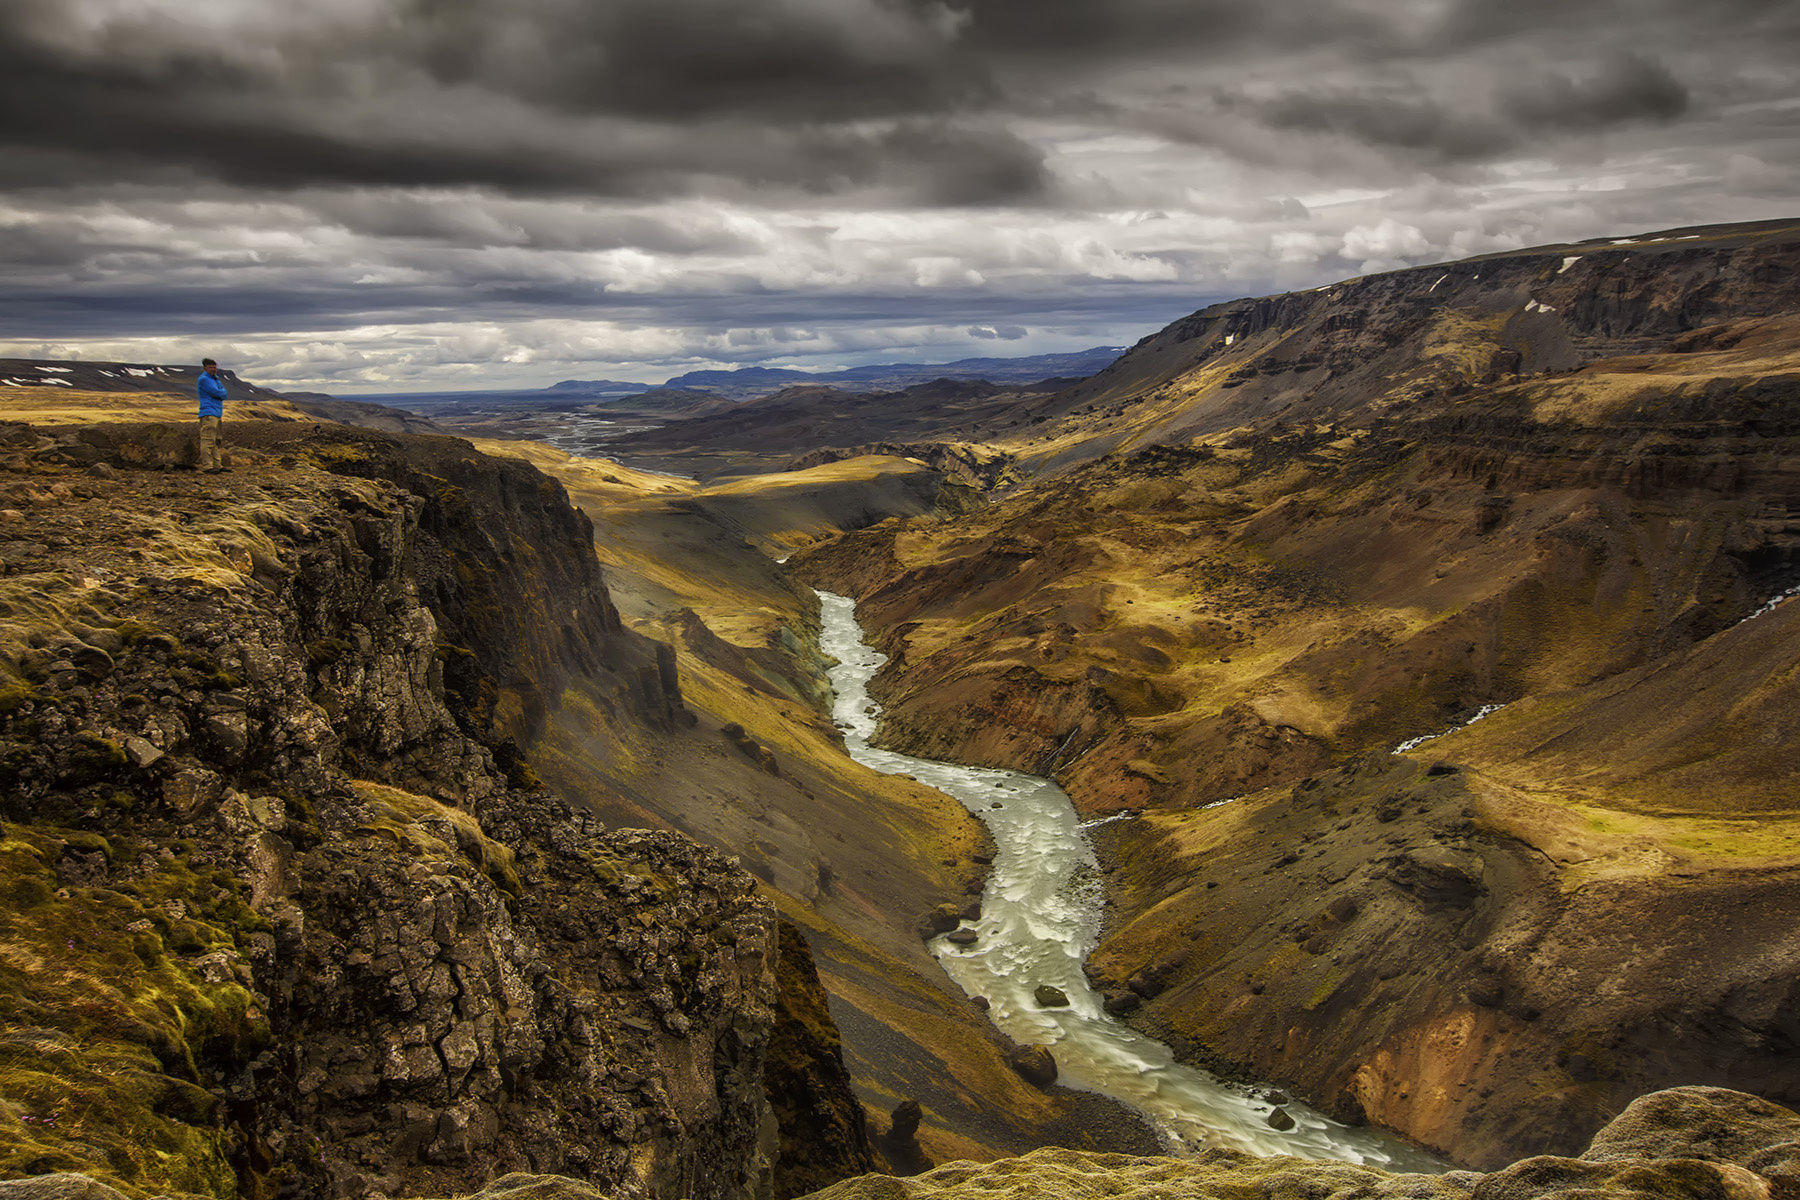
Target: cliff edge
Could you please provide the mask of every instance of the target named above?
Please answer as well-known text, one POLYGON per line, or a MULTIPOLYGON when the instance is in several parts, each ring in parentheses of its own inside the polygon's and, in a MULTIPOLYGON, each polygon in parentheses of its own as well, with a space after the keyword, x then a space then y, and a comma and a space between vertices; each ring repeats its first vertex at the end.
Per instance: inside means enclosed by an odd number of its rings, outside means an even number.
MULTIPOLYGON (((518 749, 570 679, 582 678, 619 719, 664 728, 685 718, 668 650, 623 630, 600 577, 588 525, 557 484, 523 463, 486 458, 463 442, 268 422, 233 423, 234 473, 208 478, 179 470, 185 431, 164 425, 0 429, 0 1091, 0 1175, 75 1173, 133 1196, 338 1197, 472 1192, 503 1172, 558 1173, 609 1195, 757 1198, 776 1194, 783 1132, 764 1080, 772 1038, 809 1045, 828 1028, 802 947, 783 954, 779 919, 735 861, 674 834, 609 830, 544 790, 518 749)), ((779 1112, 803 1115, 842 1174, 868 1166, 834 1058, 804 1078, 782 1080, 779 1112)))

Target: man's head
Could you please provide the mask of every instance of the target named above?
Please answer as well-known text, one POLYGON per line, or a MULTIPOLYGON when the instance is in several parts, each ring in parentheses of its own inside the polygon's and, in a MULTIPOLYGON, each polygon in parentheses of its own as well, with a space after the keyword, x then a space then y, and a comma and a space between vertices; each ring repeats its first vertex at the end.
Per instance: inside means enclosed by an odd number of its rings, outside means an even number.
POLYGON ((217 371, 217 365, 216 361, 210 358, 205 358, 202 363, 202 367, 207 373, 216 375, 217 371))

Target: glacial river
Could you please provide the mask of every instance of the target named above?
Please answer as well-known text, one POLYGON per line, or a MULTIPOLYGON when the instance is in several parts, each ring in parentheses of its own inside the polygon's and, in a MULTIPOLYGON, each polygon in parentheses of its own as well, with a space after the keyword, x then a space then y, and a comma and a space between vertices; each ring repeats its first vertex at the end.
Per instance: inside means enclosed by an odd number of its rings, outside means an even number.
POLYGON ((821 592, 823 649, 839 661, 829 672, 835 691, 834 715, 853 759, 883 773, 909 775, 952 796, 988 825, 997 853, 984 889, 980 919, 963 924, 979 933, 977 943, 963 948, 938 937, 931 946, 946 971, 972 996, 987 997, 992 1022, 1017 1043, 1050 1045, 1064 1084, 1116 1098, 1147 1114, 1177 1147, 1225 1146, 1252 1152, 1358 1162, 1393 1170, 1442 1171, 1445 1165, 1388 1135, 1343 1125, 1297 1102, 1284 1105, 1296 1125, 1282 1132, 1267 1124, 1272 1105, 1258 1096, 1269 1089, 1224 1082, 1201 1070, 1178 1064, 1167 1046, 1106 1015, 1081 966, 1100 936, 1103 892, 1095 855, 1067 793, 1048 780, 1008 770, 970 767, 920 758, 870 745, 878 718, 866 687, 886 658, 865 644, 850 598, 821 592), (1039 1008, 1033 990, 1047 983, 1068 995, 1068 1007, 1039 1008))

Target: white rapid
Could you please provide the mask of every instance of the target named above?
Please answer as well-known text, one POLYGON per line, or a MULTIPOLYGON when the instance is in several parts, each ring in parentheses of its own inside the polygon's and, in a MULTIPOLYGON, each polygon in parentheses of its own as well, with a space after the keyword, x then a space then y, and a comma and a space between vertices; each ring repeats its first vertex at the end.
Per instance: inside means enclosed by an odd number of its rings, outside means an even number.
POLYGON ((880 772, 909 775, 952 796, 987 824, 997 848, 978 921, 964 923, 979 939, 965 948, 938 937, 931 946, 946 970, 970 995, 987 997, 992 1021, 1017 1043, 1051 1045, 1063 1083, 1113 1097, 1146 1113, 1178 1148, 1229 1147, 1259 1153, 1351 1161, 1404 1171, 1442 1171, 1443 1164, 1389 1136, 1340 1124, 1296 1102, 1284 1106, 1296 1124, 1284 1133, 1268 1125, 1272 1104, 1258 1097, 1268 1089, 1229 1083, 1175 1061, 1170 1048, 1107 1016, 1081 967, 1101 932, 1102 886, 1094 853, 1067 794, 1048 780, 1012 771, 954 765, 873 747, 877 711, 866 687, 886 657, 865 645, 850 598, 821 592, 823 649, 839 662, 830 672, 836 695, 833 712, 852 758, 880 772), (1067 1007, 1041 1008, 1033 991, 1046 983, 1064 991, 1067 1007))
POLYGON ((1394 747, 1394 753, 1399 754, 1405 753, 1452 733, 1468 727, 1484 719, 1506 705, 1490 703, 1482 706, 1473 714, 1457 724, 1437 733, 1422 735, 1402 742, 1394 747))

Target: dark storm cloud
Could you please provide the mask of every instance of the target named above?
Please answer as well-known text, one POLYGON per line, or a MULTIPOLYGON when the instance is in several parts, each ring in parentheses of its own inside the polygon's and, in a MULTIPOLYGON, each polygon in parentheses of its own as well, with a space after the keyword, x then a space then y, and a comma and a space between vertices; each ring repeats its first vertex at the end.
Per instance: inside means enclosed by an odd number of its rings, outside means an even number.
MULTIPOLYGON (((1195 71, 1193 98, 1159 115, 1164 129, 1206 125, 1209 106, 1248 116, 1281 133, 1321 134, 1455 163, 1493 158, 1538 133, 1574 133, 1679 116, 1689 107, 1686 87, 1654 56, 1608 50, 1628 27, 1638 40, 1702 25, 1708 6, 1619 0, 1588 4, 1454 0, 1427 17, 1417 5, 1280 0, 355 0, 320 7, 316 16, 220 24, 172 21, 155 6, 122 7, 104 21, 55 0, 14 0, 0 8, 0 148, 60 152, 65 180, 85 161, 91 178, 166 177, 177 170, 246 187, 479 187, 510 194, 646 198, 775 188, 815 195, 858 193, 858 203, 978 205, 1048 198, 1054 190, 1040 149, 1007 128, 1004 119, 1082 82, 1132 108, 1135 68, 1180 61, 1195 71), (1526 35, 1532 28, 1570 31, 1572 53, 1593 55, 1602 65, 1473 66, 1484 104, 1471 104, 1453 82, 1429 86, 1318 78, 1270 97, 1207 84, 1207 76, 1325 51, 1342 64, 1392 64, 1526 35)), ((1727 6, 1744 21, 1781 22, 1780 7, 1742 1, 1727 6)))
POLYGON ((1132 336, 1211 297, 1316 284, 1357 272, 1540 242, 1784 211, 1800 202, 1795 116, 1800 5, 1787 0, 601 0, 0 0, 0 326, 10 338, 91 339, 185 337, 262 339, 261 367, 291 380, 352 378, 373 363, 389 382, 449 367, 472 377, 534 363, 904 352, 910 337, 1026 352, 1132 336))
POLYGON ((472 310, 494 321, 575 315, 643 326, 706 329, 801 327, 823 323, 875 330, 898 324, 927 322, 966 326, 972 339, 1017 341, 1028 333, 1021 320, 1037 324, 1050 320, 1077 325, 1159 325, 1188 310, 1196 294, 1190 286, 1094 285, 1078 295, 1023 295, 1006 299, 978 289, 942 290, 926 298, 863 292, 839 293, 825 306, 814 296, 763 293, 667 296, 617 296, 581 284, 525 285, 495 281, 482 285, 395 287, 359 292, 327 287, 311 290, 282 286, 235 288, 228 296, 212 288, 143 284, 49 296, 0 292, 0 325, 11 337, 44 339, 105 338, 153 325, 168 336, 227 337, 246 328, 311 330, 320 337, 367 324, 409 325, 466 318, 472 310))
POLYGON ((1340 137, 1360 144, 1447 163, 1488 160, 1560 133, 1591 133, 1639 123, 1665 123, 1683 116, 1690 108, 1690 92, 1663 64, 1629 52, 1574 71, 1507 71, 1486 85, 1464 78, 1438 82, 1435 88, 1417 80, 1376 82, 1325 90, 1298 90, 1260 99, 1221 95, 1216 98, 1221 111, 1248 116, 1275 131, 1340 137))
POLYGON ((166 178, 177 164, 206 179, 248 187, 291 188, 324 185, 384 187, 485 187, 516 194, 643 198, 704 192, 732 183, 819 193, 881 188, 906 203, 977 204, 1034 199, 1047 187, 1041 153, 1013 133, 993 125, 933 119, 841 126, 810 124, 792 128, 731 123, 630 139, 605 129, 483 125, 479 114, 448 136, 431 129, 389 133, 367 133, 339 124, 307 126, 320 110, 235 98, 209 80, 173 85, 29 54, 1 40, 0 112, 18 115, 0 127, 0 146, 62 156, 58 178, 166 178))
POLYGON ((663 0, 593 5, 570 0, 411 2, 389 22, 374 4, 367 22, 322 28, 312 39, 178 41, 170 30, 130 23, 80 29, 40 0, 0 11, 0 148, 58 154, 64 181, 84 159, 91 178, 168 178, 175 168, 241 186, 483 187, 513 194, 643 198, 761 187, 817 194, 864 191, 905 204, 979 204, 1032 199, 1047 186, 1040 151, 992 121, 960 112, 985 90, 980 72, 950 53, 956 17, 937 5, 914 8, 869 0, 663 0))
POLYGON ((1366 144, 1453 160, 1468 160, 1491 156, 1515 146, 1518 132, 1484 115, 1459 113, 1429 96, 1386 93, 1368 94, 1341 92, 1296 92, 1257 104, 1225 101, 1226 108, 1247 111, 1272 129, 1292 132, 1337 135, 1366 144))
POLYGON ((956 15, 945 5, 842 0, 833 3, 790 0, 617 0, 606 4, 532 0, 417 0, 387 49, 404 61, 417 62, 441 83, 480 86, 578 111, 683 117, 755 114, 805 118, 886 115, 948 109, 985 96, 991 90, 984 72, 955 46, 956 15))
POLYGON ((1668 122, 1687 113, 1690 103, 1689 89, 1661 63, 1626 52, 1606 62, 1586 78, 1546 72, 1525 86, 1514 85, 1503 97, 1503 109, 1523 128, 1534 131, 1556 129, 1593 130, 1636 121, 1668 122))

